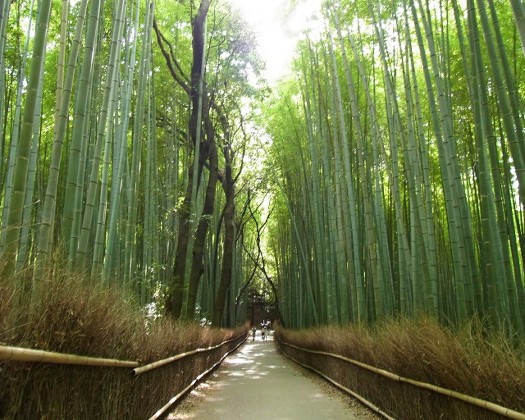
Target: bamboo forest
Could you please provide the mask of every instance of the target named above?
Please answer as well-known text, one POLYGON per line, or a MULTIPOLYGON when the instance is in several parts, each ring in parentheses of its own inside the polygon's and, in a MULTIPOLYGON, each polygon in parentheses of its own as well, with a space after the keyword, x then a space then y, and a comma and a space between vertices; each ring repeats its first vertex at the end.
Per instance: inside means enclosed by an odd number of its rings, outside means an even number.
MULTIPOLYGON (((288 73, 273 84, 265 80, 256 37, 237 10, 225 0, 182 1, 168 0, 24 0, 0 2, 0 102, 1 272, 28 307, 37 301, 56 270, 83 274, 85 280, 128 289, 137 303, 160 316, 209 322, 216 326, 234 327, 246 321, 248 305, 256 296, 278 307, 283 324, 292 328, 351 323, 369 325, 382 320, 426 314, 449 326, 477 316, 486 326, 522 336, 525 330, 525 111, 525 6, 521 0, 345 0, 324 2, 315 18, 317 30, 304 31, 299 38, 288 73)), ((283 6, 283 13, 303 5, 299 0, 283 6)))

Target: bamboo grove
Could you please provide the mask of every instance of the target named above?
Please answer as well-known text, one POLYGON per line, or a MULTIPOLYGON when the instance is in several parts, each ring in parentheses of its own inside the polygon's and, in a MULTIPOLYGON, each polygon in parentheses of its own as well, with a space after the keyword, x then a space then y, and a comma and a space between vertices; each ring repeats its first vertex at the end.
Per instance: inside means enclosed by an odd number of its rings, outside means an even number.
POLYGON ((278 174, 275 189, 277 198, 269 245, 279 274, 282 312, 287 325, 296 327, 349 322, 366 324, 392 317, 429 314, 452 326, 476 316, 490 328, 505 328, 510 334, 523 333, 525 324, 524 259, 525 150, 524 113, 524 3, 516 0, 417 0, 403 1, 344 0, 325 2, 319 22, 323 29, 306 36, 298 48, 292 78, 283 84, 265 114, 267 128, 273 140, 271 159, 278 174))
POLYGON ((1 276, 12 277, 21 298, 29 304, 40 296, 39 288, 60 267, 105 284, 128 287, 142 306, 178 319, 199 319, 230 326, 244 321, 252 287, 265 281, 268 296, 278 302, 285 325, 293 327, 353 322, 367 324, 393 317, 428 314, 451 326, 478 316, 487 326, 521 334, 525 331, 525 140, 523 102, 525 83, 525 7, 521 0, 326 0, 312 30, 298 44, 292 72, 270 95, 259 75, 262 64, 256 53, 254 36, 225 0, 178 1, 172 0, 29 0, 0 2, 0 132, 1 276))
POLYGON ((78 273, 99 283, 128 287, 142 306, 178 318, 211 320, 215 325, 244 323, 248 288, 243 273, 250 260, 244 250, 255 247, 255 235, 248 226, 256 219, 257 196, 248 189, 249 170, 242 171, 243 156, 249 155, 246 122, 248 115, 237 99, 242 97, 245 104, 254 99, 260 90, 248 81, 250 74, 255 81, 261 65, 253 47, 253 36, 226 3, 214 1, 94 0, 63 1, 42 0, 38 1, 2 1, 0 13, 0 170, 2 218, 0 245, 3 277, 12 277, 26 304, 39 297, 39 287, 59 268, 78 273))

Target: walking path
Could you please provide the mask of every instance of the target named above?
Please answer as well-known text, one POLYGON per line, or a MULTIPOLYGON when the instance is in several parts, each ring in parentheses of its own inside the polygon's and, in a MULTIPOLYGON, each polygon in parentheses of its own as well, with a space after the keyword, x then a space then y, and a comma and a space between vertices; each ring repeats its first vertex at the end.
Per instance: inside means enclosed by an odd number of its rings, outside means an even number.
POLYGON ((349 398, 343 397, 323 382, 314 378, 278 352, 272 339, 263 342, 259 337, 254 341, 248 340, 237 352, 225 359, 222 366, 203 383, 198 386, 167 418, 173 420, 193 419, 204 420, 235 419, 279 420, 298 419, 302 420, 315 419, 367 419, 378 418, 349 398))

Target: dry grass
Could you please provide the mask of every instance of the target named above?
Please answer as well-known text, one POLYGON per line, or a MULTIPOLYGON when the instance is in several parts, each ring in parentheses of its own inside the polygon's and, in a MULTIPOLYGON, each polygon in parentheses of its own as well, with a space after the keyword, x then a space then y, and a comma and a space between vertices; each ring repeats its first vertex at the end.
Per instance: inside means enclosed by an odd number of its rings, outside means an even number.
MULTIPOLYGON (((193 323, 178 323, 165 319, 159 319, 147 326, 143 313, 122 290, 111 290, 85 280, 82 276, 55 273, 38 286, 41 293, 31 306, 26 304, 27 298, 21 298, 12 290, 14 281, 0 280, 0 344, 89 356, 137 361, 145 364, 193 349, 213 345, 240 334, 246 327, 234 331, 205 328, 193 323)), ((199 354, 136 377, 127 369, 53 365, 36 363, 0 362, 0 418, 74 418, 79 419, 106 418, 147 419, 195 377, 221 357, 225 349, 199 354)), ((29 279, 17 279, 19 284, 29 279)))
MULTIPOLYGON (((520 412, 525 412, 525 342, 511 344, 500 332, 487 333, 478 321, 472 321, 456 331, 452 331, 427 318, 387 322, 372 329, 357 327, 330 327, 301 331, 278 330, 277 335, 285 341, 298 346, 342 355, 391 372, 403 377, 433 384, 496 403, 520 412)), ((366 395, 378 405, 398 418, 452 418, 492 418, 491 414, 481 413, 477 410, 427 392, 422 392, 413 386, 401 385, 375 377, 363 370, 319 357, 294 354, 316 367, 331 370, 325 374, 352 385, 356 391, 366 395)))

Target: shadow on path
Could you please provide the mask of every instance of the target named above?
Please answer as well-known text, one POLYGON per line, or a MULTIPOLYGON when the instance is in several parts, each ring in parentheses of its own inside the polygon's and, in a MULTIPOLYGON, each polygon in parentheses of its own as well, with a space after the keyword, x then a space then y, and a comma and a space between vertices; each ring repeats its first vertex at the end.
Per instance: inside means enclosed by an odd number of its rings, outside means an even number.
POLYGON ((235 419, 322 419, 351 419, 366 418, 356 416, 351 406, 337 394, 329 392, 327 386, 322 386, 309 378, 276 350, 273 340, 262 341, 259 337, 256 341, 248 341, 234 354, 225 359, 222 366, 203 383, 198 386, 176 409, 168 418, 172 419, 196 419, 200 420, 235 419))

